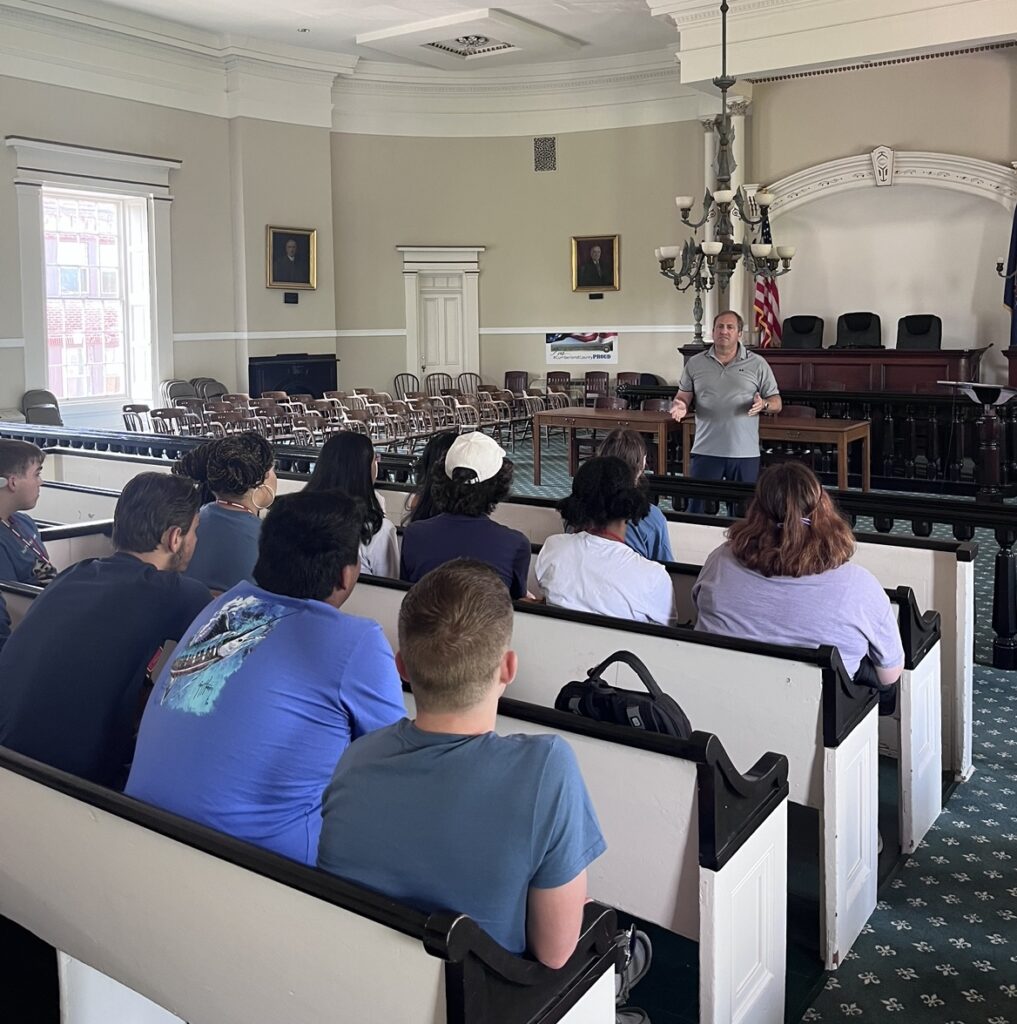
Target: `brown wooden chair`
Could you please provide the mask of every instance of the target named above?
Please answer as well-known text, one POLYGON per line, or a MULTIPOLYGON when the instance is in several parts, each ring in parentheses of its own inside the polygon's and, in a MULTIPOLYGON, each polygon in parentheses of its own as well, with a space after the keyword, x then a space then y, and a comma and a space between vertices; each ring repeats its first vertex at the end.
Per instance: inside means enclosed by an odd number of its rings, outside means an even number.
POLYGON ((505 376, 505 390, 512 392, 515 395, 521 395, 529 385, 529 375, 527 371, 515 371, 506 371, 505 376))
POLYGON ((586 404, 596 406, 596 401, 598 397, 606 397, 608 389, 609 375, 606 371, 588 371, 585 375, 585 394, 586 404))
POLYGON ((122 407, 125 429, 131 432, 152 433, 152 426, 150 418, 150 409, 148 405, 142 404, 127 404, 122 407))
POLYGON ((440 396, 444 390, 454 388, 454 383, 450 374, 442 372, 434 372, 426 375, 424 383, 429 396, 433 397, 440 396))

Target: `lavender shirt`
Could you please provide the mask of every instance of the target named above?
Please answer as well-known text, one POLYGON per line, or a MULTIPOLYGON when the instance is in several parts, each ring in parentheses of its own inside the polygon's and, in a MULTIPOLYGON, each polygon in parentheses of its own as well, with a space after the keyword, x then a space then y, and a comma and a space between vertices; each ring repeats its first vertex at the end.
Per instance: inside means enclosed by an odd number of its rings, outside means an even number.
POLYGON ((727 543, 710 553, 691 594, 698 610, 697 630, 773 643, 812 647, 827 644, 837 647, 849 675, 854 676, 864 655, 868 654, 876 668, 891 668, 903 665, 904 655, 897 620, 885 591, 869 571, 850 562, 824 573, 800 577, 765 577, 739 564, 727 543))

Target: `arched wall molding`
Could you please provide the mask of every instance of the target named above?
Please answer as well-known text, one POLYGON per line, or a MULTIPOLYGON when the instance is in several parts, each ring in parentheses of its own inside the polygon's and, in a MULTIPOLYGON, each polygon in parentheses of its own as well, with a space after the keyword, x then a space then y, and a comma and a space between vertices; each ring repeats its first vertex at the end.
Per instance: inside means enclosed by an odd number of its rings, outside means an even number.
POLYGON ((782 178, 768 186, 775 197, 770 209, 771 216, 775 217, 812 201, 842 192, 877 187, 891 187, 896 184, 913 184, 948 189, 988 199, 998 203, 1009 211, 1017 204, 1017 163, 1010 166, 953 154, 918 151, 892 151, 892 173, 887 183, 878 182, 872 153, 860 154, 818 164, 782 178))

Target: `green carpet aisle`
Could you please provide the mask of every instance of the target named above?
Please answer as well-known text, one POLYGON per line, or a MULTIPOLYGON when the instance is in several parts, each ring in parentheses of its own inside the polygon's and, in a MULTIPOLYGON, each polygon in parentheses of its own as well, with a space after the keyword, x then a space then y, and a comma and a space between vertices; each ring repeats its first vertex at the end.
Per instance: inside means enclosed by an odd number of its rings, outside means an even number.
MULTIPOLYGON (((918 851, 881 890, 876 912, 841 968, 827 977, 826 987, 801 1019, 806 1022, 885 1019, 932 1024, 1017 1024, 1017 714, 1017 674, 975 663, 974 776, 957 789, 918 851)), ((979 531, 980 552, 975 566, 977 614, 976 657, 981 663, 990 660, 992 570, 996 546, 988 531, 979 531)))

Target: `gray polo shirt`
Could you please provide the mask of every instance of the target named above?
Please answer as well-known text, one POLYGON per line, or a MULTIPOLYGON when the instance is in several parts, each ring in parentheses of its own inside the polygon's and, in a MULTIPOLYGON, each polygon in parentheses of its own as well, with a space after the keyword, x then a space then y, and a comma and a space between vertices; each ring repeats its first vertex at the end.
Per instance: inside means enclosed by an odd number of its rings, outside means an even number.
POLYGON ((759 418, 747 416, 757 390, 764 400, 778 395, 778 387, 768 363, 757 354, 748 352, 740 341, 735 358, 725 366, 715 357, 713 346, 687 359, 678 390, 694 393, 696 430, 692 452, 696 454, 730 458, 754 458, 759 456, 759 418))

